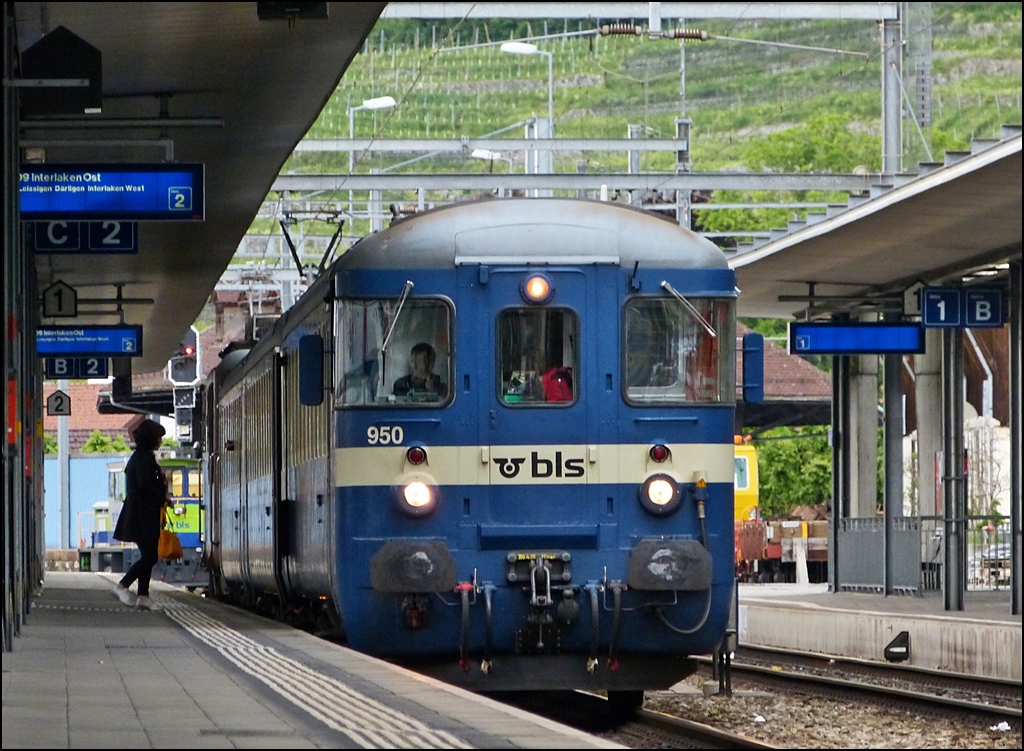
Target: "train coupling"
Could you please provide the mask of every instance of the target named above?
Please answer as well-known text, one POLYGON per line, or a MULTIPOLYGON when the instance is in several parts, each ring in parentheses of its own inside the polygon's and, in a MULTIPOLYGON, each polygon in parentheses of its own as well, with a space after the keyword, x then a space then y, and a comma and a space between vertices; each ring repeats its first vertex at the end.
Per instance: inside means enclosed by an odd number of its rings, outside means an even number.
POLYGON ((522 584, 524 588, 529 588, 531 605, 538 607, 547 607, 553 604, 552 588, 568 583, 572 580, 571 555, 568 551, 546 550, 542 551, 519 551, 509 552, 506 557, 506 579, 511 584, 522 584))

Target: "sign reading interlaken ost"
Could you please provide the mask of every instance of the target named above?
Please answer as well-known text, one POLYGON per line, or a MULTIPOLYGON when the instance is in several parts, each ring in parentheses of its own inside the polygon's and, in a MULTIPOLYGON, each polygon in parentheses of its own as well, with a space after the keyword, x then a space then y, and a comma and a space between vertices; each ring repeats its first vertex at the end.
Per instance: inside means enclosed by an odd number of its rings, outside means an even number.
POLYGON ((72 357, 81 356, 104 357, 140 357, 143 353, 143 336, 142 325, 83 325, 81 326, 39 326, 36 330, 37 355, 41 357, 72 357))
POLYGON ((203 220, 205 211, 204 164, 157 163, 153 164, 56 164, 22 165, 19 180, 20 219, 26 221, 106 220, 120 221, 203 220))

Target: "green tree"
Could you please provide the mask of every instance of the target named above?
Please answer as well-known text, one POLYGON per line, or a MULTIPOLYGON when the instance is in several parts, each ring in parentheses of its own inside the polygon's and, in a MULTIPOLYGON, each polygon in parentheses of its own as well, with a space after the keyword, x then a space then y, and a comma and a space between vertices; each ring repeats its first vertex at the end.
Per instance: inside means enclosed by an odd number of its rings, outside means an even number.
POLYGON ((44 453, 48 455, 55 454, 59 452, 58 442, 57 438, 49 434, 44 434, 43 444, 44 442, 44 453))
POLYGON ((95 429, 90 435, 82 450, 83 453, 121 453, 131 451, 123 437, 119 435, 112 439, 105 436, 101 433, 99 429, 95 429))
POLYGON ((829 171, 837 172, 851 172, 857 167, 862 165, 873 171, 880 170, 880 141, 878 137, 853 131, 850 127, 850 119, 838 113, 813 116, 806 124, 775 133, 751 143, 746 150, 745 159, 749 168, 759 170, 766 168, 783 172, 829 171))
POLYGON ((758 453, 758 464, 760 488, 760 506, 763 515, 788 515, 794 506, 829 503, 831 498, 831 452, 827 440, 827 436, 819 427, 807 432, 798 428, 783 427, 765 431, 754 440, 758 453))

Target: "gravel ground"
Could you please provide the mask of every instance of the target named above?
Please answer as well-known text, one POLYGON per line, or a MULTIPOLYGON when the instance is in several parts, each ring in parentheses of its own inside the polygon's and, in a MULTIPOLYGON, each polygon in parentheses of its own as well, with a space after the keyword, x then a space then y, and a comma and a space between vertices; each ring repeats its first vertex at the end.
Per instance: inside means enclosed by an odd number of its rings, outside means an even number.
MULTIPOLYGON (((987 748, 1022 748, 1021 731, 991 729, 991 723, 968 726, 961 722, 917 717, 910 713, 858 703, 843 703, 796 694, 787 696, 750 689, 740 681, 733 680, 733 698, 713 696, 705 698, 699 688, 705 679, 698 673, 670 692, 647 692, 644 707, 745 735, 782 748, 987 748)), ((630 746, 630 739, 607 734, 607 738, 630 746)))

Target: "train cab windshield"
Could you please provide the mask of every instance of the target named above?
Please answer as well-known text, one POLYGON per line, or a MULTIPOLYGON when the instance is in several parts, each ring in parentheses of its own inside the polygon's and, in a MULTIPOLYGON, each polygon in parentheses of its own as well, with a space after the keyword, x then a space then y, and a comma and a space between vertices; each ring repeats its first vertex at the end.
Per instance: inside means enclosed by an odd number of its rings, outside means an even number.
POLYGON ((576 400, 579 369, 579 321, 575 312, 569 308, 517 309, 503 310, 498 319, 497 341, 498 345, 499 400, 504 404, 517 406, 570 404, 576 400))
POLYGON ((341 300, 337 308, 336 330, 338 335, 335 372, 340 375, 334 389, 337 406, 442 406, 450 402, 451 346, 451 310, 447 301, 440 299, 341 300))
POLYGON ((674 298, 635 297, 627 301, 624 310, 624 334, 623 338, 625 399, 629 402, 640 405, 651 405, 730 402, 735 399, 734 352, 734 336, 731 320, 732 299, 690 298, 696 314, 674 298), (712 335, 705 323, 714 331, 712 335))

